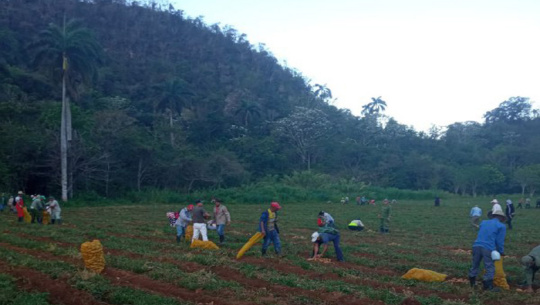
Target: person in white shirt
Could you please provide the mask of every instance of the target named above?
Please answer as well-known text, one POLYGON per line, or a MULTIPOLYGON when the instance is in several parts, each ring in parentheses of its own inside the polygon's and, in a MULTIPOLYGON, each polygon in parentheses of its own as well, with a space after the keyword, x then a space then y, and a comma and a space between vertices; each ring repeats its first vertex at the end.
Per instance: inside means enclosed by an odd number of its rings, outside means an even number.
POLYGON ((492 213, 495 213, 496 210, 501 211, 504 215, 504 213, 500 204, 499 204, 497 199, 493 199, 491 202, 493 205, 492 209, 492 213))

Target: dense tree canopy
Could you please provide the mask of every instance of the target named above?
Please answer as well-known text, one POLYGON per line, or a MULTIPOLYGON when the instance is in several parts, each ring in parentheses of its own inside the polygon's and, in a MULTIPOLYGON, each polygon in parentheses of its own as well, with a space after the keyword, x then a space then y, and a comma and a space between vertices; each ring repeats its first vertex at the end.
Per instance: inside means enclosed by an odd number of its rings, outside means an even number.
POLYGON ((295 177, 289 183, 301 183, 303 177, 319 177, 318 181, 360 181, 370 185, 411 189, 438 189, 469 195, 509 192, 533 193, 538 187, 540 156, 540 119, 530 100, 524 97, 511 97, 485 114, 485 122, 465 122, 453 124, 444 129, 433 128, 429 133, 419 132, 384 115, 384 110, 393 105, 378 97, 366 102, 360 117, 331 105, 332 91, 324 85, 312 84, 297 71, 280 64, 264 45, 253 46, 233 28, 205 24, 203 20, 186 18, 182 11, 167 5, 152 4, 146 5, 118 0, 54 0, 26 1, 0 0, 0 187, 11 191, 21 189, 27 192, 58 193, 60 189, 60 123, 62 115, 61 59, 67 55, 72 66, 67 83, 67 91, 72 100, 70 109, 73 134, 69 148, 69 175, 73 194, 90 193, 106 196, 117 196, 129 191, 159 188, 188 192, 195 189, 236 186, 274 177, 295 177))

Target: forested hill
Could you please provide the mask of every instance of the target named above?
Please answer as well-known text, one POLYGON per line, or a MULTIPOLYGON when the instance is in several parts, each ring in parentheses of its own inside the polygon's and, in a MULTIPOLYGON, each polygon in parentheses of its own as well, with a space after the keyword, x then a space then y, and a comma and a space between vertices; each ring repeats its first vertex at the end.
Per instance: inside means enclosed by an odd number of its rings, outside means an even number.
POLYGON ((532 191, 540 184, 540 119, 527 98, 513 97, 495 109, 486 112, 486 122, 453 123, 444 133, 434 130, 430 134, 420 133, 383 115, 384 100, 366 101, 365 113, 360 118, 331 105, 331 90, 312 83, 299 72, 282 66, 264 46, 252 46, 244 35, 231 28, 205 24, 201 19, 190 19, 171 6, 127 4, 119 0, 76 1, 72 0, 2 0, 0 6, 0 186, 7 191, 22 189, 29 193, 58 193, 60 189, 60 124, 62 113, 62 79, 71 105, 72 136, 69 142, 67 175, 70 194, 93 192, 105 196, 117 196, 129 191, 155 188, 188 191, 199 188, 229 187, 256 182, 264 178, 290 176, 306 170, 329 179, 362 181, 374 185, 413 189, 438 189, 469 194, 532 191))

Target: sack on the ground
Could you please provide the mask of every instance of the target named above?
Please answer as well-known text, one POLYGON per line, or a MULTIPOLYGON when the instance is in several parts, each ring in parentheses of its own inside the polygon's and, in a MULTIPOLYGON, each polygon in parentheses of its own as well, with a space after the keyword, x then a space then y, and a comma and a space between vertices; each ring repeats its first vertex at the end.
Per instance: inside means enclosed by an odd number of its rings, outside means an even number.
POLYGON ((29 223, 31 223, 31 220, 32 218, 26 207, 23 208, 24 218, 24 222, 29 223))
POLYGON ((415 268, 409 270, 406 274, 401 277, 404 279, 413 279, 426 282, 442 282, 446 279, 447 275, 445 274, 438 273, 430 270, 415 268))
POLYGON ((214 250, 220 249, 219 248, 216 244, 211 241, 208 241, 194 240, 191 244, 190 248, 197 248, 214 250))
POLYGON ((91 242, 86 242, 81 245, 81 252, 86 268, 93 271, 97 273, 101 273, 105 266, 105 260, 102 245, 99 240, 94 240, 91 242))
POLYGON ((49 224, 50 222, 51 215, 45 210, 43 211, 42 212, 42 223, 45 225, 49 224))
POLYGON ((185 241, 191 243, 191 240, 193 236, 193 227, 192 225, 188 225, 185 230, 185 241))
POLYGON ((258 232, 252 236, 248 241, 239 251, 237 254, 236 259, 240 259, 253 245, 263 239, 264 237, 261 232, 258 232))

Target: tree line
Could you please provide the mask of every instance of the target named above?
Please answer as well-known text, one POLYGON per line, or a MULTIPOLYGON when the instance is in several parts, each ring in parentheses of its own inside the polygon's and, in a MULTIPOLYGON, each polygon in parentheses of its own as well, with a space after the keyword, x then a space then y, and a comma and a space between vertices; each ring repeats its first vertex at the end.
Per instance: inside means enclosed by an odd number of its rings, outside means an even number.
POLYGON ((113 198, 134 190, 165 189, 181 192, 246 185, 274 177, 285 179, 304 171, 322 174, 328 179, 361 181, 367 185, 416 190, 437 189, 468 195, 523 192, 532 196, 540 184, 540 123, 539 115, 527 97, 510 97, 495 109, 486 112, 484 122, 455 123, 444 129, 434 128, 428 132, 419 132, 383 114, 388 104, 380 97, 365 102, 360 117, 331 105, 332 93, 326 86, 312 83, 298 71, 281 65, 264 45, 251 45, 244 35, 232 28, 206 24, 202 18, 189 18, 172 6, 110 0, 87 1, 65 0, 18 1, 7 0, 0 2, 0 185, 5 190, 20 189, 30 193, 57 193, 69 198, 80 193, 113 198))

